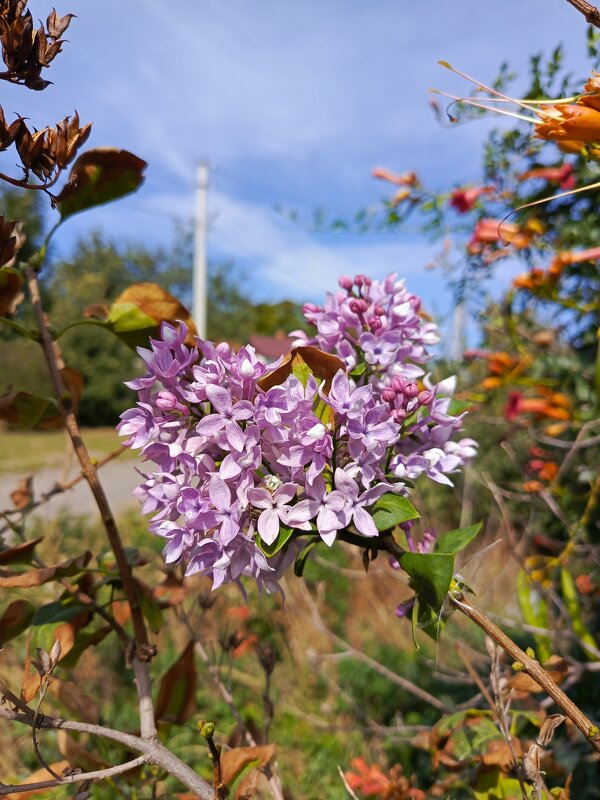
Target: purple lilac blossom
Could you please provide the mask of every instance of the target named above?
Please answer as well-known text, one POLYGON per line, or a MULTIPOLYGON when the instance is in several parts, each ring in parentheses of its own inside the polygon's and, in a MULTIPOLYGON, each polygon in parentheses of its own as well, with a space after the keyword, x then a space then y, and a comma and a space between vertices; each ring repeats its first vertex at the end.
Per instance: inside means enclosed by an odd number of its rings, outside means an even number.
POLYGON ((162 323, 161 336, 139 352, 148 372, 128 385, 139 393, 137 407, 124 412, 118 431, 153 466, 135 492, 149 518, 149 531, 163 539, 165 561, 186 564, 186 573, 210 576, 214 587, 246 577, 255 580, 261 590, 276 591, 282 572, 307 542, 302 536, 318 534, 329 547, 346 530, 371 539, 379 533, 372 516, 373 506, 384 493, 409 494, 411 483, 421 475, 441 483, 450 483, 448 475, 458 471, 477 451, 474 440, 457 438, 463 419, 451 412, 454 378, 435 384, 422 368, 437 337, 436 327, 420 314, 420 302, 393 274, 381 282, 362 277, 342 279, 343 291, 328 295, 323 309, 311 304, 304 307, 305 318, 317 328, 314 340, 296 332, 296 345, 310 344, 337 355, 347 367, 334 375, 329 391, 311 374, 305 384, 293 373, 279 385, 264 390, 259 381, 281 365, 264 365, 249 345, 235 353, 230 346, 196 339, 196 347, 186 346, 187 326, 162 323))

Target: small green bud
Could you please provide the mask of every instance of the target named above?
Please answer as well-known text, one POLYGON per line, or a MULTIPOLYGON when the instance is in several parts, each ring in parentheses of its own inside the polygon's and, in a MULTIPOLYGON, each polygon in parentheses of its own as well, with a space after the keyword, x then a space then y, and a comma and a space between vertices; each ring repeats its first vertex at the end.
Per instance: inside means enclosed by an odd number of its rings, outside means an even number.
POLYGON ((214 734, 215 726, 216 725, 212 722, 199 721, 198 725, 200 732, 203 738, 208 739, 212 739, 214 734))
POLYGON ((532 647, 528 647, 525 652, 530 658, 535 659, 535 652, 533 648, 532 647))
POLYGON ((588 731, 588 737, 592 739, 596 738, 600 733, 600 729, 595 725, 591 725, 588 731))
POLYGON ((517 661, 514 661, 512 665, 512 669, 515 671, 520 671, 524 670, 524 666, 521 662, 517 661))

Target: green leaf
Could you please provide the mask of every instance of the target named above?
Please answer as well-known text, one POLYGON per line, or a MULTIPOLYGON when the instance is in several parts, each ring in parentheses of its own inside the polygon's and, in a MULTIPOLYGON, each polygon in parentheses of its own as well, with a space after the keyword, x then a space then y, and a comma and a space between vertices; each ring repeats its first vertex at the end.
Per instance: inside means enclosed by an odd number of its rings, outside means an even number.
POLYGON ((143 172, 148 164, 128 151, 115 148, 96 148, 83 153, 74 163, 67 182, 56 199, 56 205, 63 221, 74 214, 118 199, 136 190, 144 180, 143 172))
POLYGON ((297 360, 292 362, 293 363, 292 370, 293 375, 299 380, 304 388, 306 388, 311 372, 310 367, 306 363, 302 361, 297 360))
POLYGON ((418 622, 419 612, 420 605, 418 597, 415 597, 414 603, 411 616, 411 624, 412 636, 415 650, 419 650, 420 648, 417 637, 418 622))
POLYGON ((353 378, 357 378, 361 376, 366 372, 367 366, 365 362, 360 362, 350 371, 349 375, 353 378))
POLYGON ((371 509, 371 515, 376 526, 379 531, 390 530, 402 522, 418 518, 420 515, 408 500, 402 496, 391 493, 386 493, 375 502, 371 509))
POLYGON ((87 610, 83 605, 73 602, 71 597, 64 600, 58 600, 40 607, 36 612, 31 622, 31 626, 39 626, 54 623, 67 621, 83 611, 87 610))
POLYGON ((297 556, 294 563, 294 574, 298 577, 302 577, 307 559, 311 552, 322 540, 320 536, 316 536, 307 545, 297 556))
POLYGON ((270 544, 266 544, 261 538, 259 534, 257 534, 255 540, 258 547, 268 558, 274 556, 287 542, 293 533, 293 529, 281 524, 276 540, 270 544))
POLYGON ((448 593, 453 576, 454 560, 454 554, 438 553, 422 553, 404 552, 398 559, 401 566, 410 576, 410 585, 415 591, 420 601, 437 611, 441 608, 448 593))
POLYGON ((142 613, 148 624, 152 632, 156 634, 159 633, 163 623, 163 613, 157 601, 148 593, 139 592, 139 601, 142 613))
POLYGON ((433 548, 435 552, 455 554, 466 548, 480 532, 482 525, 480 521, 479 523, 463 528, 450 531, 438 537, 433 548))

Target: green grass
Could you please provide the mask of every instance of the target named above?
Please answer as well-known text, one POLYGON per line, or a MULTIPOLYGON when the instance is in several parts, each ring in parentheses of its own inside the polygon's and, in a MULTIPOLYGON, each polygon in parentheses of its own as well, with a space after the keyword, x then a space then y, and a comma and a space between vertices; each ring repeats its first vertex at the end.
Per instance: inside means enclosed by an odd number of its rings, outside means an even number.
MULTIPOLYGON (((70 454, 70 445, 65 432, 61 430, 44 432, 40 431, 0 431, 0 475, 6 475, 50 468, 62 468, 70 454)), ((121 440, 113 428, 92 428, 82 430, 84 440, 92 456, 98 459, 118 448, 121 440)), ((120 458, 135 457, 128 450, 120 458)))

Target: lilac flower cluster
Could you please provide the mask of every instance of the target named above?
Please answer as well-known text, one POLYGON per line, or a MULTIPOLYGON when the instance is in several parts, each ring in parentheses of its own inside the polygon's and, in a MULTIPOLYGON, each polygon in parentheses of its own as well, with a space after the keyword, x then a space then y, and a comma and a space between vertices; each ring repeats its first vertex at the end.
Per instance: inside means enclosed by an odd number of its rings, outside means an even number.
MULTIPOLYGON (((164 540, 164 558, 169 563, 185 562, 187 574, 200 573, 212 577, 213 587, 248 576, 256 580, 260 588, 276 589, 279 576, 306 544, 306 535, 319 537, 330 547, 339 536, 377 537, 379 533, 374 514, 388 495, 393 499, 408 493, 412 481, 422 473, 442 483, 474 453, 475 442, 465 439, 456 442, 451 438, 460 427, 460 418, 449 414, 452 380, 434 386, 419 365, 429 358, 426 347, 436 341, 435 327, 419 317, 419 301, 391 277, 380 283, 362 277, 342 280, 342 291, 328 298, 326 308, 304 307, 307 318, 317 326, 317 347, 340 356, 339 370, 326 378, 309 370, 292 370, 276 385, 270 377, 281 365, 264 365, 248 345, 235 353, 226 342, 218 345, 196 338, 195 347, 186 346, 186 325, 162 324, 161 337, 138 351, 146 366, 146 374, 127 385, 138 392, 137 406, 123 413, 118 432, 154 466, 136 491, 144 513, 151 514, 150 530, 164 540)), ((297 335, 297 344, 307 345, 306 337, 297 335)))
POLYGON ((151 340, 151 348, 138 350, 148 370, 144 376, 127 384, 139 393, 137 407, 124 413, 118 431, 156 467, 136 491, 145 513, 152 513, 150 530, 165 539, 164 555, 167 563, 187 562, 187 574, 200 573, 212 575, 214 585, 252 575, 262 587, 273 588, 278 576, 302 545, 294 537, 271 559, 266 555, 289 530, 317 532, 331 546, 338 531, 352 525, 366 538, 379 534, 368 509, 382 494, 396 489, 383 480, 386 449, 398 438, 400 426, 389 417, 387 406, 376 403, 371 385, 356 390, 341 369, 336 375, 328 398, 311 374, 304 383, 292 374, 280 385, 262 391, 258 382, 277 366, 266 368, 250 346, 234 353, 228 345, 199 341, 193 350, 184 344, 187 328, 162 324, 162 339, 151 340), (324 423, 314 410, 318 406, 326 409, 325 417, 335 415, 335 425, 324 423))
POLYGON ((455 381, 454 376, 434 385, 422 366, 431 358, 427 348, 439 341, 437 327, 422 314, 420 299, 407 291, 404 281, 391 274, 381 282, 364 275, 339 278, 340 290, 327 296, 324 308, 308 303, 303 308, 304 317, 316 328, 316 335, 310 339, 303 331, 293 331, 294 346, 312 344, 341 358, 355 384, 372 387, 375 403, 387 405, 389 417, 401 426, 401 434, 394 445, 389 471, 398 479, 412 482, 423 474, 436 482, 452 485, 449 474, 456 472, 476 454, 476 442, 466 437, 457 441, 453 438, 462 426, 462 414, 454 415, 450 410, 455 381))

